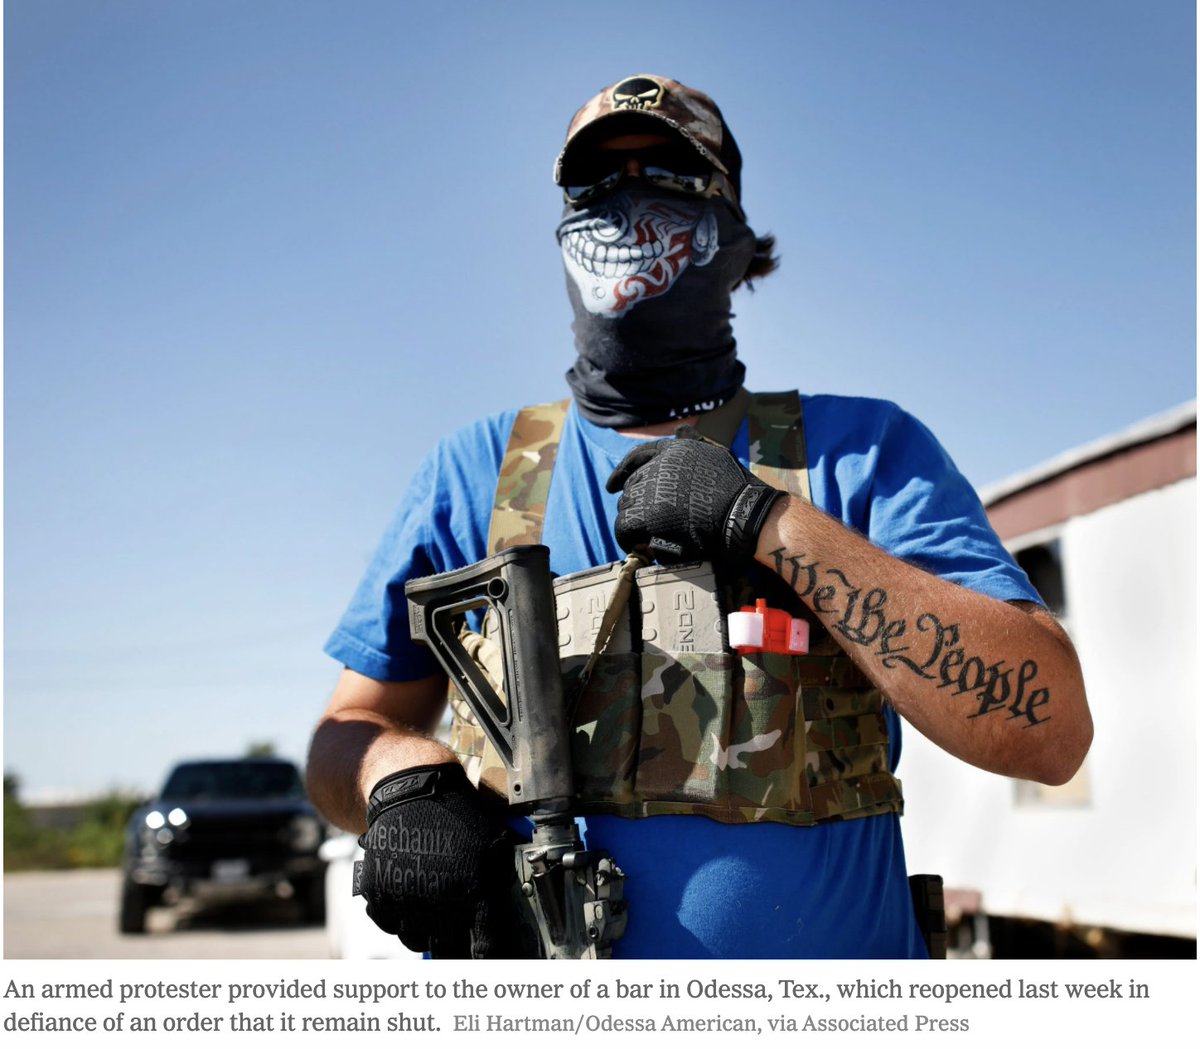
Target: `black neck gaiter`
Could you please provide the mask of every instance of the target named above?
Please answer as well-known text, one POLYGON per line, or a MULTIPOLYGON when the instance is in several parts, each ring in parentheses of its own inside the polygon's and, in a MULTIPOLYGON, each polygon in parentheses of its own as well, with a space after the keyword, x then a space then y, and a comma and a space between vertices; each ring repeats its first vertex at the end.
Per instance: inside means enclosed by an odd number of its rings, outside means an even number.
POLYGON ((568 279, 567 287, 575 317, 573 327, 578 357, 566 376, 583 416, 597 425, 614 428, 653 424, 717 408, 741 387, 745 369, 737 357, 731 325, 730 291, 745 273, 754 252, 754 234, 722 199, 694 200, 651 187, 636 187, 612 195, 590 207, 568 210, 557 231, 568 279))

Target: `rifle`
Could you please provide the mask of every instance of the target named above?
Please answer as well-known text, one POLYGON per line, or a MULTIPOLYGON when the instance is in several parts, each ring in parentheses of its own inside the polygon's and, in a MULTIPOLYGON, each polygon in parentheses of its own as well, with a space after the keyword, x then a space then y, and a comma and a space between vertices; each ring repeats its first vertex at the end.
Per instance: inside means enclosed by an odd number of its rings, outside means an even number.
POLYGON ((611 944, 624 933, 627 917, 622 884, 625 876, 605 850, 585 849, 573 813, 574 788, 569 728, 557 651, 555 606, 548 547, 538 545, 517 546, 463 568, 406 583, 412 639, 428 645, 506 765, 508 803, 533 821, 532 840, 515 847, 514 862, 521 893, 522 920, 536 931, 541 958, 598 958, 611 956, 611 944), (502 696, 468 654, 459 636, 466 612, 485 608, 495 615, 504 664, 502 696))

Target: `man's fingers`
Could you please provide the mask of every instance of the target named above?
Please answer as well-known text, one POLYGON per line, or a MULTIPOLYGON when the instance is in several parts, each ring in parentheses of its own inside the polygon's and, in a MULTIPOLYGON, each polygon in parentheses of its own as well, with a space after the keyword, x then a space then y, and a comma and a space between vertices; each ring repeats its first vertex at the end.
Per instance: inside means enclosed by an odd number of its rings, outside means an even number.
POLYGON ((617 466, 606 482, 606 490, 610 493, 615 493, 621 490, 630 476, 648 462, 655 458, 669 441, 661 440, 639 445, 629 452, 617 466))

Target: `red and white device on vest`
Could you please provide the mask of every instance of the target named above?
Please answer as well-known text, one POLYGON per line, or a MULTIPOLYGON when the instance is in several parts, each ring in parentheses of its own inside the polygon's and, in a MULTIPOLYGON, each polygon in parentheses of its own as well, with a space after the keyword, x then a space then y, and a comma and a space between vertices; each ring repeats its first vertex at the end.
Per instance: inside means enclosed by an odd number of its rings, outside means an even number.
POLYGON ((764 599, 757 599, 754 607, 745 606, 738 612, 730 614, 727 618, 729 646, 742 654, 765 652, 794 655, 807 654, 809 644, 809 623, 802 619, 798 619, 781 610, 769 608, 764 599))

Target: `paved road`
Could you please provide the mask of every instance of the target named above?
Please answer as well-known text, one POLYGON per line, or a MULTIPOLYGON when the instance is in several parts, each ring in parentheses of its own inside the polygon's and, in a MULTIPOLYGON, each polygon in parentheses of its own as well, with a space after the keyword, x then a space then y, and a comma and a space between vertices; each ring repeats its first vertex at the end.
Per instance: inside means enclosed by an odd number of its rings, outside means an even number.
POLYGON ((149 914, 147 935, 119 935, 116 916, 121 872, 114 870, 88 870, 84 871, 11 873, 4 874, 4 956, 10 959, 57 958, 69 959, 246 958, 273 959, 330 958, 330 951, 323 926, 302 925, 292 902, 280 900, 263 907, 209 905, 202 908, 187 902, 172 908, 154 908, 149 914))

